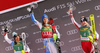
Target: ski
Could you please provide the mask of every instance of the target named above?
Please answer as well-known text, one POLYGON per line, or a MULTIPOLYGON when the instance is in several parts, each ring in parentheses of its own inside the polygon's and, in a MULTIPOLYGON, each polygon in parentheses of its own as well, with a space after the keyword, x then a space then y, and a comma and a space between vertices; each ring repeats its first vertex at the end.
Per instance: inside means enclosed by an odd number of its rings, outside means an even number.
POLYGON ((92 29, 93 38, 95 41, 96 37, 95 28, 95 24, 94 15, 92 14, 91 13, 90 18, 92 29))
POLYGON ((27 48, 26 47, 26 34, 23 32, 21 33, 22 37, 23 47, 22 53, 26 53, 25 52, 27 48))
MULTIPOLYGON (((91 14, 90 17, 91 24, 92 28, 93 39, 95 42, 96 37, 95 28, 95 23, 94 14, 91 14)), ((95 53, 98 53, 98 49, 99 50, 97 46, 98 45, 94 46, 95 48, 95 53)))
POLYGON ((50 19, 50 23, 52 26, 53 33, 53 37, 54 41, 59 53, 61 53, 61 50, 60 43, 56 41, 57 39, 56 29, 55 28, 54 21, 51 17, 50 19))

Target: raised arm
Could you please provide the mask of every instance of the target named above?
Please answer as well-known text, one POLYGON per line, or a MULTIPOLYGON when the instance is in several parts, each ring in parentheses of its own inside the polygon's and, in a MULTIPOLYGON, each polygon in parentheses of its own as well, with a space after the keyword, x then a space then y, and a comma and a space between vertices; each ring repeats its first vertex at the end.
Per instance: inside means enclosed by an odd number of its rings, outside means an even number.
POLYGON ((8 37, 7 31, 6 33, 5 31, 4 38, 10 45, 13 41, 11 41, 8 37))
POLYGON ((68 13, 70 15, 72 23, 80 30, 81 25, 78 24, 75 20, 73 16, 72 10, 70 9, 68 13))
POLYGON ((35 18, 33 13, 30 13, 31 18, 34 23, 41 29, 42 27, 42 23, 38 22, 35 18))

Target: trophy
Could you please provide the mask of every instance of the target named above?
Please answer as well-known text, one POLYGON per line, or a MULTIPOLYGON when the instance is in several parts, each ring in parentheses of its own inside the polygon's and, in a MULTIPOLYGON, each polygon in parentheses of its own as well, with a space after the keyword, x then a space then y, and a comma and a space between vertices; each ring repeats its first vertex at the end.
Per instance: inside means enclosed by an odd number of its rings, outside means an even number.
MULTIPOLYGON (((70 8, 68 9, 73 11, 77 9, 76 8, 71 2, 68 7, 70 8)), ((70 15, 70 12, 69 11, 66 13, 70 15)))
POLYGON ((39 4, 35 3, 31 5, 26 9, 30 12, 34 11, 32 10, 35 9, 39 6, 37 5, 39 4))
POLYGON ((6 32, 11 33, 12 24, 9 22, 7 23, 3 26, 1 26, 2 31, 1 32, 2 35, 4 35, 4 31, 7 27, 8 31, 6 32))

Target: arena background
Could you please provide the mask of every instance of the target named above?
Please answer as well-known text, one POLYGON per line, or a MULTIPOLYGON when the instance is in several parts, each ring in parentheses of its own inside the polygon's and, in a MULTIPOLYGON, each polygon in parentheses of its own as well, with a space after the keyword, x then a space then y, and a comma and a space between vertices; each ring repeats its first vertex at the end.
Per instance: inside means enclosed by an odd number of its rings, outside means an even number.
MULTIPOLYGON (((75 7, 76 5, 76 9, 73 13, 76 21, 80 24, 81 24, 80 21, 80 17, 84 15, 88 20, 89 24, 90 23, 89 16, 90 14, 94 14, 95 16, 96 29, 99 34, 100 34, 100 27, 99 29, 100 25, 100 0, 46 0, 46 1, 39 3, 39 4, 38 8, 34 9, 34 13, 37 20, 41 22, 42 22, 42 16, 44 13, 48 15, 48 16, 53 18, 56 26, 61 35, 61 45, 62 53, 82 53, 82 50, 80 42, 80 37, 79 30, 73 25, 75 24, 72 24, 70 17, 66 12, 68 11, 68 7, 71 2, 75 7)), ((20 34, 22 33, 20 32, 25 32, 27 36, 27 43, 29 46, 31 50, 31 53, 44 53, 41 33, 39 28, 33 23, 31 19, 28 11, 27 10, 28 5, 27 7, 21 8, 7 13, 1 14, 0 15, 0 27, 4 25, 5 23, 10 22, 13 26, 10 33, 8 34, 10 39, 13 40, 11 32, 12 33, 14 31, 19 33, 20 34)), ((13 49, 12 46, 7 43, 4 39, 4 37, 2 33, 2 31, 0 28, 1 33, 0 38, 0 53, 13 53, 13 49)), ((100 49, 100 40, 98 46, 100 49)))

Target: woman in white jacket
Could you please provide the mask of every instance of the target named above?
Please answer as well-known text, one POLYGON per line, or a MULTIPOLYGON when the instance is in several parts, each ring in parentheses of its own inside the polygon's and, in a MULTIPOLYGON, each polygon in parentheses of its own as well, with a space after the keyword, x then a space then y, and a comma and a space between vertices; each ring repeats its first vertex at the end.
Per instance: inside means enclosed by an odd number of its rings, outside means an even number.
POLYGON ((14 50, 14 53, 23 53, 23 50, 24 52, 25 53, 29 53, 30 51, 29 47, 27 46, 26 45, 26 50, 25 52, 23 48, 22 38, 15 32, 12 33, 14 40, 15 41, 11 41, 8 37, 8 34, 7 33, 8 29, 6 27, 4 31, 5 32, 4 35, 4 39, 10 44, 11 44, 14 50))

